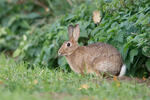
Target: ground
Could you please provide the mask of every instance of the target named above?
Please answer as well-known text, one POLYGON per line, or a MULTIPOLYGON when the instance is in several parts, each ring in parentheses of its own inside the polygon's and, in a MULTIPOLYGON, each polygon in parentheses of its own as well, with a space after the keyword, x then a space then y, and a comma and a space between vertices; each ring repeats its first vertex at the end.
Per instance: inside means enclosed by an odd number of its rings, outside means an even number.
POLYGON ((93 75, 87 75, 83 76, 78 74, 76 74, 73 72, 66 72, 60 69, 56 69, 42 68, 41 66, 37 66, 33 69, 34 68, 30 69, 28 64, 23 62, 17 63, 12 59, 11 58, 7 58, 4 55, 0 56, 0 100, 149 100, 150 96, 150 94, 149 79, 140 79, 124 78, 118 79, 115 77, 107 79, 98 77, 93 75))

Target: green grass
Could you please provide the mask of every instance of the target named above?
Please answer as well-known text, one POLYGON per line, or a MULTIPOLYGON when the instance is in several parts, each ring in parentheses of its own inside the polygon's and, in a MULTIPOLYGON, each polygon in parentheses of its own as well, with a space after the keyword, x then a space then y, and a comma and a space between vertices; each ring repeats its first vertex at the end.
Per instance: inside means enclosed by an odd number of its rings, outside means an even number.
POLYGON ((68 73, 61 70, 51 70, 47 68, 42 68, 39 66, 35 67, 34 70, 30 68, 28 69, 27 70, 28 64, 21 62, 16 64, 14 60, 10 58, 6 59, 4 55, 0 56, 0 100, 50 100, 54 99, 58 100, 149 100, 150 94, 150 87, 145 84, 142 84, 127 82, 108 81, 92 75, 88 75, 84 76, 78 75, 72 72, 68 73), (83 88, 82 85, 85 84, 90 87, 87 89, 83 88))

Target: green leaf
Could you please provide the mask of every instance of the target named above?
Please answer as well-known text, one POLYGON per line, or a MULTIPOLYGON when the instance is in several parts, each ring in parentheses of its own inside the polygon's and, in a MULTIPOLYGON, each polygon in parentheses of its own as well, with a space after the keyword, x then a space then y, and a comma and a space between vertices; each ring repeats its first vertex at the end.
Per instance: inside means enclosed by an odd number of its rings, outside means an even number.
POLYGON ((133 63, 134 56, 135 57, 138 53, 138 49, 132 49, 130 52, 130 62, 133 63))
POLYGON ((20 52, 21 53, 20 49, 18 49, 13 53, 13 57, 15 57, 19 56, 20 52))
POLYGON ((66 57, 62 57, 58 59, 58 62, 59 66, 65 66, 67 63, 66 59, 64 58, 66 57))
MULTIPOLYGON (((128 70, 132 69, 131 68, 130 65, 131 64, 129 59, 126 59, 125 62, 126 65, 128 70)), ((128 58, 129 58, 129 57, 128 56, 128 58)))
POLYGON ((29 23, 25 20, 24 19, 21 23, 21 26, 24 28, 30 28, 30 27, 29 23))
POLYGON ((148 57, 150 57, 150 47, 148 46, 146 46, 142 48, 142 54, 148 57))
POLYGON ((81 21, 79 22, 78 23, 80 27, 80 37, 84 37, 87 38, 88 37, 88 33, 86 27, 87 29, 87 27, 90 23, 89 22, 81 21))
POLYGON ((150 71, 150 60, 149 58, 146 62, 146 65, 145 63, 147 70, 148 68, 149 73, 150 71))
POLYGON ((129 48, 129 44, 125 44, 122 49, 121 52, 122 55, 124 60, 126 59, 128 52, 129 48))
POLYGON ((65 20, 66 21, 70 20, 71 19, 75 18, 75 15, 71 14, 69 14, 65 20))
POLYGON ((124 33, 120 31, 116 34, 116 35, 114 39, 118 42, 123 43, 124 33))
POLYGON ((31 13, 26 15, 22 15, 24 16, 24 18, 30 19, 34 19, 39 17, 41 16, 37 13, 33 12, 31 13))
POLYGON ((98 32, 99 32, 99 31, 101 28, 101 26, 99 26, 95 28, 91 33, 92 37, 93 36, 98 32))

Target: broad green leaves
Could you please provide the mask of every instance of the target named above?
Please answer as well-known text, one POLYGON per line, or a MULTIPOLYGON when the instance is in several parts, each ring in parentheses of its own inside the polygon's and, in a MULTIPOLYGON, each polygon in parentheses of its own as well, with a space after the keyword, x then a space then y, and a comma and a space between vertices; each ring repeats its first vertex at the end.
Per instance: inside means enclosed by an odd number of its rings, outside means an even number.
MULTIPOLYGON (((71 7, 66 0, 44 0, 40 1, 32 0, 0 0, 0 28, 6 29, 9 31, 5 31, 5 35, 1 36, 2 33, 0 31, 0 52, 5 51, 11 52, 15 50, 18 46, 21 40, 23 39, 22 36, 30 31, 32 31, 31 34, 35 29, 35 28, 44 26, 45 24, 53 22, 56 16, 59 16, 71 10, 71 7)), ((78 3, 76 3, 72 6, 74 6, 78 3)), ((30 51, 35 51, 33 50, 32 50, 30 51)))
MULTIPOLYGON (((150 55, 150 23, 150 17, 149 13, 150 13, 149 7, 150 3, 149 0, 136 0, 132 2, 129 0, 124 1, 124 0, 118 1, 120 0, 106 0, 96 1, 88 0, 79 6, 75 7, 74 5, 70 13, 68 13, 61 17, 50 25, 46 24, 48 15, 42 15, 36 12, 31 12, 25 15, 21 13, 14 15, 16 16, 4 18, 3 24, 8 27, 10 27, 11 31, 14 30, 15 34, 22 33, 26 35, 19 35, 19 37, 15 37, 15 39, 22 38, 19 46, 14 53, 14 56, 18 56, 22 60, 30 61, 35 64, 39 64, 50 67, 54 67, 59 66, 65 69, 67 65, 66 61, 64 57, 58 57, 57 52, 60 47, 64 41, 68 40, 68 35, 67 28, 69 24, 79 24, 81 32, 80 35, 79 44, 89 44, 97 42, 103 42, 108 43, 116 47, 120 52, 124 61, 127 66, 129 74, 136 75, 139 73, 142 75, 148 71, 150 71, 149 63, 150 55), (92 14, 94 10, 98 10, 102 18, 99 24, 95 24, 92 19, 92 14), (42 21, 38 21, 38 23, 34 23, 35 19, 39 19, 44 17, 42 21), (17 30, 18 27, 21 27, 21 30, 17 30), (33 24, 31 28, 31 23, 35 24, 33 24)), ((1 28, 0 36, 13 33, 6 29, 1 28)), ((49 1, 50 11, 54 11, 55 7, 49 1)), ((32 7, 29 7, 28 10, 32 10, 32 7)), ((4 39, 0 39, 1 40, 4 44, 4 39)), ((9 37, 5 39, 9 39, 9 37)), ((60 3, 56 4, 57 5, 60 3)))
POLYGON ((149 72, 150 72, 150 58, 148 59, 147 60, 145 64, 149 72))
POLYGON ((130 54, 130 63, 133 63, 134 57, 137 56, 138 52, 138 49, 132 49, 129 54, 130 54))

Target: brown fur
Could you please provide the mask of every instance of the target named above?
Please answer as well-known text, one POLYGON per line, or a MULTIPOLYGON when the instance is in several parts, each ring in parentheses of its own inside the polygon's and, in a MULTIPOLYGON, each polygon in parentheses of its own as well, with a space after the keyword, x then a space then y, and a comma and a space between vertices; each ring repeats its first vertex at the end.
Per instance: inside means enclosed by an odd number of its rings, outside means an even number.
POLYGON ((77 42, 79 37, 80 32, 79 27, 79 25, 76 25, 75 29, 73 26, 69 26, 68 30, 69 34, 69 41, 65 42, 64 43, 60 49, 59 49, 58 53, 61 55, 67 56, 66 57, 67 61, 69 64, 71 68, 74 72, 83 74, 86 70, 87 73, 97 73, 95 74, 104 73, 109 73, 113 75, 118 75, 120 72, 121 68, 123 64, 121 56, 118 50, 112 46, 108 44, 104 43, 97 43, 91 44, 87 46, 79 46, 77 42), (70 47, 67 46, 68 43, 70 43, 70 47))

